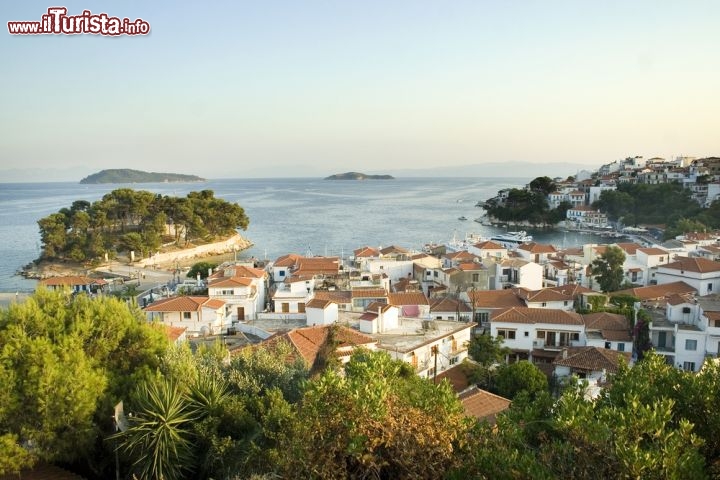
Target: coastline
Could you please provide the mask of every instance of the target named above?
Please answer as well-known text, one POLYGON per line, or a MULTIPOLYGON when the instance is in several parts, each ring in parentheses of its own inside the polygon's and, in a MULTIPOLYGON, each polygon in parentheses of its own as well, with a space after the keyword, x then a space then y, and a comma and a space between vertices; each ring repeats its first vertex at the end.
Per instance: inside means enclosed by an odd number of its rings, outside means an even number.
POLYGON ((235 234, 229 238, 216 242, 180 249, 157 252, 151 256, 131 262, 128 258, 122 258, 92 266, 85 264, 63 261, 31 263, 21 268, 17 273, 28 279, 39 280, 55 276, 84 275, 88 276, 95 272, 107 272, 118 266, 137 270, 142 269, 174 271, 178 266, 187 266, 204 260, 234 255, 251 247, 253 243, 239 234, 235 234))

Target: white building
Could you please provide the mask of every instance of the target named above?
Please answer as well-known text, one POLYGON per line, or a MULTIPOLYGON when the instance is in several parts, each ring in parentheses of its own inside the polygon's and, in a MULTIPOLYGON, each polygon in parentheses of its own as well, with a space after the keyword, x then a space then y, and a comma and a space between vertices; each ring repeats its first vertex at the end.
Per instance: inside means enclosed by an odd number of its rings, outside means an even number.
POLYGON ((690 257, 676 257, 673 262, 658 266, 656 277, 658 284, 663 284, 683 281, 697 290, 699 295, 703 296, 720 291, 720 262, 709 260, 704 258, 690 257))
POLYGON ((159 322, 169 327, 182 327, 187 329, 187 334, 192 336, 221 334, 224 328, 230 325, 225 302, 221 300, 200 296, 179 296, 162 299, 149 305, 143 309, 147 316, 148 320, 159 322))

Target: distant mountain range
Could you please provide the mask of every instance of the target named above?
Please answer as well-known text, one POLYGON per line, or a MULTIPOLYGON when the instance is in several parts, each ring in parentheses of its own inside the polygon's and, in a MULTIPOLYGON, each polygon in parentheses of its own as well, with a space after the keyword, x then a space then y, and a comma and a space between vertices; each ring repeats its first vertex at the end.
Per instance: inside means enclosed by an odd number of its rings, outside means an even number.
POLYGON ((83 178, 80 182, 82 184, 108 184, 116 183, 120 184, 129 183, 151 183, 174 182, 197 182, 206 181, 205 179, 194 175, 188 175, 172 173, 167 173, 147 172, 129 169, 107 169, 83 178))
POLYGON ((429 176, 438 177, 492 177, 507 178, 511 177, 532 179, 540 176, 559 177, 566 178, 583 170, 594 171, 599 165, 595 166, 562 162, 544 163, 520 162, 493 162, 481 164, 440 166, 431 168, 387 170, 387 173, 398 177, 425 177, 429 176))

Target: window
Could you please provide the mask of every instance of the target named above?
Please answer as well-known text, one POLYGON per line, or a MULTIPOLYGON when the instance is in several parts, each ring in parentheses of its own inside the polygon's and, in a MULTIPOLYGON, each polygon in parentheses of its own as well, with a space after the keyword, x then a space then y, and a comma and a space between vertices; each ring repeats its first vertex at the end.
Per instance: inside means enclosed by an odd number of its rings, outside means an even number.
POLYGON ((683 314, 687 314, 691 313, 691 308, 689 307, 684 307, 683 306, 682 311, 683 314))
POLYGON ((686 339, 685 344, 685 350, 692 351, 698 350, 697 349, 697 340, 686 339))
POLYGON ((568 300, 564 301, 564 306, 568 306, 568 301, 566 301, 568 300))
POLYGON ((579 341, 579 332, 573 332, 575 333, 571 333, 571 340, 574 341, 579 341))
POLYGON ((605 349, 610 349, 611 347, 611 342, 605 342, 605 349))
POLYGON ((707 290, 709 292, 713 291, 712 290, 712 283, 708 283, 707 290))
POLYGON ((279 272, 279 276, 282 277, 283 277, 287 274, 286 273, 284 270, 280 270, 279 272))
POLYGON ((187 319, 185 320, 191 319, 191 312, 183 312, 183 319, 187 319))
POLYGON ((625 343, 621 342, 619 342, 617 346, 617 350, 620 352, 624 352, 625 350, 625 343))
POLYGON ((498 332, 497 336, 504 338, 502 339, 507 339, 514 340, 516 337, 516 332, 515 330, 503 329, 498 329, 497 334, 498 332))
POLYGON ((529 337, 529 332, 527 331, 524 332, 524 337, 529 337))
POLYGON ((454 365, 458 363, 458 357, 456 356, 451 358, 449 363, 450 365, 454 365))
POLYGON ((436 277, 438 277, 438 272, 436 271, 434 271, 434 277, 438 278, 436 277))
POLYGON ((545 331, 537 331, 536 338, 541 339, 545 339, 545 331))
POLYGON ((475 282, 479 282, 479 274, 475 273, 473 274, 472 275, 472 282, 477 283, 475 282))
POLYGON ((683 367, 684 370, 689 371, 695 371, 695 363, 693 362, 684 362, 683 367))
POLYGON ((487 312, 475 312, 475 321, 478 322, 483 323, 487 323, 489 320, 489 313, 487 312))
POLYGON ((547 306, 547 302, 542 302, 542 307, 546 307, 547 306))

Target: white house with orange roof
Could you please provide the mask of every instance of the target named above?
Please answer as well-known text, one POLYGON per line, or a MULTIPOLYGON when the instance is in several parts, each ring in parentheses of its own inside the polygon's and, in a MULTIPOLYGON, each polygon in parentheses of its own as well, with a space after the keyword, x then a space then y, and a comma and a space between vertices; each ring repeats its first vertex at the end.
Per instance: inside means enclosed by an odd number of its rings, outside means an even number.
POLYGON ((225 301, 231 311, 234 321, 240 321, 257 319, 257 314, 266 310, 266 283, 269 275, 263 270, 242 265, 225 264, 218 267, 208 278, 208 295, 212 298, 217 298, 225 301))
POLYGON ((352 307, 352 311, 359 312, 365 311, 370 304, 377 302, 387 304, 388 298, 388 294, 386 290, 382 288, 375 288, 369 287, 367 288, 353 288, 351 291, 352 307))
POLYGON ((488 240, 473 244, 468 247, 468 252, 482 259, 489 257, 499 259, 506 258, 508 255, 508 249, 504 246, 492 240, 488 240))
POLYGON ((56 276, 45 278, 40 280, 38 284, 50 290, 62 290, 67 289, 74 293, 82 293, 95 294, 103 291, 108 284, 105 280, 92 278, 85 276, 56 276))
POLYGON ((656 275, 658 285, 679 281, 683 281, 697 290, 700 296, 716 293, 720 291, 720 262, 698 257, 676 257, 673 262, 662 265, 659 265, 656 275))
POLYGON ((430 318, 430 304, 428 298, 423 292, 418 290, 419 291, 391 292, 387 294, 388 303, 397 307, 400 309, 400 315, 404 317, 430 318))
POLYGON ((542 244, 535 242, 530 242, 518 246, 516 250, 524 260, 530 261, 541 265, 548 262, 548 257, 556 255, 557 251, 554 246, 547 244, 542 244))
POLYGON ((584 315, 587 345, 605 349, 615 350, 622 352, 633 352, 633 340, 630 322, 625 315, 609 313, 610 312, 598 312, 584 315))
POLYGON ((159 322, 170 327, 182 327, 186 329, 189 336, 207 335, 213 335, 222 333, 223 329, 230 325, 230 318, 227 311, 226 304, 223 300, 202 296, 177 296, 159 300, 147 306, 143 310, 149 320, 159 322))
POLYGON ((293 274, 282 282, 274 285, 271 294, 271 298, 273 305, 273 311, 277 313, 290 314, 305 314, 305 305, 312 299, 315 286, 314 276, 293 274))
MULTIPOLYGON (((511 348, 517 359, 528 359, 532 361, 534 356, 548 358, 547 351, 557 352, 567 347, 586 345, 585 324, 583 317, 578 313, 564 310, 521 307, 514 307, 509 309, 493 313, 490 322, 492 336, 503 338, 503 345, 511 348)), ((554 358, 555 352, 549 357, 554 358)))
POLYGON ((538 290, 542 288, 543 284, 543 268, 540 264, 520 258, 508 258, 501 261, 487 265, 490 270, 494 270, 494 280, 491 276, 491 282, 490 289, 500 289, 516 287, 520 287, 532 290, 538 290))
POLYGON ((301 255, 290 253, 277 258, 270 266, 272 273, 272 278, 274 282, 282 282, 290 276, 291 272, 295 267, 298 259, 301 258, 301 255))
POLYGON ((583 205, 579 205, 569 208, 566 212, 566 221, 569 222, 568 227, 585 228, 583 227, 597 228, 606 227, 608 224, 608 220, 607 215, 589 206, 583 205))
POLYGON ((525 303, 517 294, 515 289, 502 289, 504 290, 466 291, 461 296, 467 303, 474 313, 473 320, 484 327, 489 325, 490 318, 495 312, 514 307, 526 307, 525 303))
POLYGON ((353 251, 353 266, 360 270, 367 270, 367 261, 370 259, 376 259, 380 258, 380 253, 379 249, 373 247, 367 246, 363 246, 353 251))
POLYGON ((322 325, 329 325, 337 322, 339 317, 338 306, 337 304, 329 300, 323 300, 318 298, 314 298, 305 305, 307 317, 307 326, 322 325))
POLYGON ((480 260, 477 256, 468 251, 462 250, 455 252, 450 252, 445 254, 441 257, 442 263, 443 268, 451 268, 456 266, 462 263, 471 263, 480 260))
POLYGON ((525 306, 532 308, 544 308, 574 311, 576 306, 579 306, 582 294, 591 292, 593 291, 580 285, 571 284, 561 286, 545 288, 533 291, 521 288, 515 290, 517 296, 525 302, 525 306))
POLYGON ((472 310, 463 300, 447 296, 445 297, 433 299, 430 304, 430 314, 431 318, 436 320, 457 321, 464 321, 468 322, 472 320, 472 310))
POLYGON ((399 323, 399 311, 398 307, 378 302, 373 302, 367 306, 366 310, 359 318, 359 329, 361 333, 372 334, 383 332, 397 328, 399 323))

